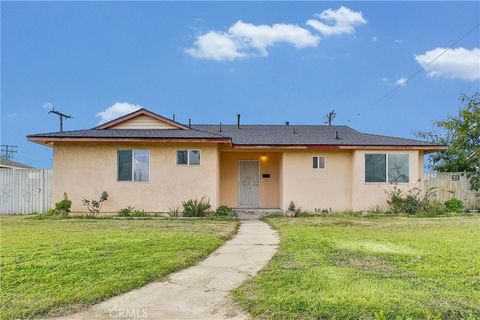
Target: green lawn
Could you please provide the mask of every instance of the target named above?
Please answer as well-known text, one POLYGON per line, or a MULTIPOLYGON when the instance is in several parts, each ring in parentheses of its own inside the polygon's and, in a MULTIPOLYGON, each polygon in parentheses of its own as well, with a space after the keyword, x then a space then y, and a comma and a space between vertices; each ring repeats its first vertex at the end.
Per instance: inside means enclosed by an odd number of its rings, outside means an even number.
POLYGON ((235 299, 256 318, 281 319, 393 319, 430 319, 434 318, 453 319, 480 317, 480 221, 478 217, 457 217, 428 219, 393 217, 362 218, 348 217, 313 217, 309 218, 270 218, 266 219, 281 235, 281 249, 260 275, 248 281, 234 292, 235 299))
POLYGON ((73 311, 106 298, 141 286, 177 270, 188 266, 205 257, 235 233, 238 222, 231 220, 126 220, 96 219, 40 220, 16 216, 17 217, 0 217, 1 229, 1 319, 24 318, 43 315, 54 315, 73 311))

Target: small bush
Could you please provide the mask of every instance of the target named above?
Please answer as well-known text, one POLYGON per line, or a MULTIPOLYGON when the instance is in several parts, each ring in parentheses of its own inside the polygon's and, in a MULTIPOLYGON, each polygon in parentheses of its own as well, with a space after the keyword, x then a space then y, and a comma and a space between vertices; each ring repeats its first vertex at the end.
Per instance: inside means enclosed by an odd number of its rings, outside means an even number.
POLYGON ((216 209, 215 214, 217 216, 222 216, 232 218, 236 217, 236 215, 233 209, 227 206, 221 205, 223 206, 220 206, 216 209))
POLYGON ((68 193, 64 192, 64 199, 56 203, 55 204, 55 209, 53 210, 57 211, 57 213, 61 215, 66 216, 70 213, 71 205, 72 205, 72 201, 68 199, 67 194, 68 193))
POLYGON ((396 186, 395 186, 393 190, 387 193, 389 197, 387 201, 388 206, 391 213, 396 214, 403 214, 401 213, 410 214, 416 214, 422 207, 422 200, 420 196, 420 191, 418 188, 414 188, 405 192, 404 192, 396 186))
POLYGON ((168 214, 169 217, 178 217, 182 216, 182 213, 178 207, 174 207, 176 208, 170 208, 168 214))
POLYGON ((456 198, 453 198, 444 202, 446 212, 458 213, 462 213, 465 211, 464 202, 456 198))
POLYGON ((184 201, 182 202, 183 210, 183 216, 188 217, 204 217, 208 214, 211 207, 209 200, 205 200, 205 197, 203 197, 199 200, 195 199, 196 200, 189 199, 191 200, 184 201))
POLYGON ((290 201, 289 205, 287 209, 289 210, 287 211, 296 211, 296 206, 294 202, 292 201, 290 201))
POLYGON ((383 214, 387 212, 387 209, 385 205, 381 204, 376 204, 378 205, 372 205, 369 209, 368 211, 375 214, 383 214))
POLYGON ((118 215, 118 216, 123 217, 130 217, 133 211, 134 211, 134 207, 130 206, 127 207, 119 210, 118 215))
POLYGON ((105 190, 101 195, 99 200, 93 200, 83 199, 82 202, 84 206, 86 206, 90 213, 96 216, 99 214, 103 203, 105 201, 108 199, 108 194, 105 190))
POLYGON ((135 209, 131 214, 132 217, 144 217, 148 216, 148 213, 143 210, 143 209, 141 210, 135 209))

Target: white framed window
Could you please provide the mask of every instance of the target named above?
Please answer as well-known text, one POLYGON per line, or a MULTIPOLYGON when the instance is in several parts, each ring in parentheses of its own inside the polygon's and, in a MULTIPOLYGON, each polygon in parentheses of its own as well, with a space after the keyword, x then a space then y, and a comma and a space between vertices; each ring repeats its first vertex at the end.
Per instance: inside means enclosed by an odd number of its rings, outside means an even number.
POLYGON ((313 156, 312 159, 312 168, 315 169, 319 169, 321 170, 326 169, 326 157, 324 156, 313 156))
POLYGON ((365 183, 410 183, 410 163, 409 154, 387 153, 374 153, 370 154, 365 154, 365 183))
POLYGON ((200 150, 196 149, 185 149, 183 150, 177 150, 176 155, 176 164, 179 165, 184 165, 193 166, 200 165, 201 154, 200 150))
POLYGON ((117 150, 117 181, 149 181, 149 162, 150 154, 149 150, 131 149, 126 149, 122 150, 117 150))

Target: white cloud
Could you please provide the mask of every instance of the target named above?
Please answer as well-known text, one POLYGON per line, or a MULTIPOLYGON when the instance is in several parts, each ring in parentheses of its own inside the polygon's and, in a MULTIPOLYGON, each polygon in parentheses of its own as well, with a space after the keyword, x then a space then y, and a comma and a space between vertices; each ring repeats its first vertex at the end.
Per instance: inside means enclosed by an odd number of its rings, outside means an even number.
POLYGON ((401 39, 397 39, 393 41, 396 43, 401 44, 405 42, 405 41, 401 39))
POLYGON ((366 24, 367 22, 363 17, 362 12, 353 11, 343 6, 336 10, 328 9, 319 14, 314 15, 321 20, 311 19, 307 21, 307 25, 315 29, 325 37, 330 36, 344 34, 350 34, 356 31, 354 27, 362 24, 366 24))
MULTIPOLYGON (((294 24, 279 23, 270 25, 257 25, 239 20, 226 31, 211 31, 197 36, 192 48, 185 49, 185 52, 195 58, 219 61, 229 61, 242 58, 254 56, 267 56, 269 47, 281 43, 286 43, 298 48, 313 47, 317 46, 320 41, 320 36, 301 26, 294 24)), ((337 10, 326 10, 316 16, 325 22, 333 22, 335 25, 328 25, 318 20, 308 20, 306 24, 310 26, 324 37, 344 33, 352 33, 356 25, 368 23, 363 17, 361 12, 356 12, 344 7, 342 7, 337 10)))
POLYGON ((205 59, 210 59, 219 61, 226 60, 232 60, 243 57, 246 55, 240 52, 237 43, 227 34, 223 34, 213 31, 208 32, 208 33, 198 36, 193 48, 186 49, 187 53, 196 58, 205 59))
POLYGON ((268 47, 278 43, 286 43, 291 44, 298 48, 309 47, 316 46, 320 40, 318 36, 314 35, 309 31, 297 25, 289 24, 257 25, 249 23, 245 23, 241 21, 237 21, 228 31, 229 34, 239 42, 240 42, 242 47, 252 47, 256 49, 264 56, 268 55, 267 48, 268 47))
POLYGON ((438 48, 431 50, 419 55, 415 55, 415 59, 420 65, 426 69, 429 76, 434 77, 442 77, 452 79, 461 79, 473 81, 480 79, 480 48, 475 48, 470 50, 461 47, 459 48, 449 50, 435 61, 427 66, 428 63, 434 59, 446 49, 444 48, 438 48))
POLYGON ((371 41, 373 42, 377 42, 378 40, 378 38, 376 36, 372 36, 371 41))
POLYGON ((142 108, 142 106, 125 102, 116 102, 111 106, 107 108, 103 111, 96 114, 96 117, 100 117, 101 119, 100 123, 99 124, 107 122, 114 119, 142 108))
POLYGON ((402 87, 406 85, 407 81, 407 78, 403 77, 402 77, 398 79, 397 79, 395 83, 395 85, 400 86, 402 87))
POLYGON ((383 77, 380 79, 384 82, 386 82, 390 79, 387 77, 383 77))

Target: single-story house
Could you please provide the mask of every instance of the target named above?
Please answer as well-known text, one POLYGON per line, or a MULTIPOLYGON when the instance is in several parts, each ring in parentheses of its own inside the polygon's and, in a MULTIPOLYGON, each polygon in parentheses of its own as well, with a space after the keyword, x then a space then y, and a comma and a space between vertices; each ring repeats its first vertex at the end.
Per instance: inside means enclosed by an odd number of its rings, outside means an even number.
POLYGON ((10 159, 7 159, 3 157, 0 157, 0 169, 33 169, 33 167, 29 166, 19 162, 14 161, 10 159))
POLYGON ((363 133, 346 126, 303 125, 245 125, 240 123, 240 115, 236 125, 184 125, 145 109, 141 109, 91 129, 29 135, 28 140, 53 148, 53 200, 61 200, 65 191, 73 202, 72 211, 86 212, 81 202, 82 198, 97 199, 104 190, 110 195, 103 207, 103 212, 115 212, 130 205, 151 212, 165 212, 180 205, 182 200, 208 198, 213 208, 222 205, 238 208, 269 208, 286 210, 291 201, 306 210, 365 210, 386 200, 385 190, 395 183, 402 188, 422 187, 424 155, 445 148, 429 142, 363 133))

